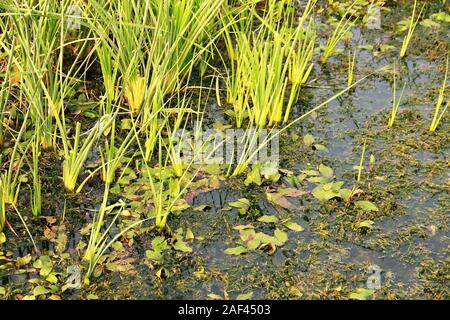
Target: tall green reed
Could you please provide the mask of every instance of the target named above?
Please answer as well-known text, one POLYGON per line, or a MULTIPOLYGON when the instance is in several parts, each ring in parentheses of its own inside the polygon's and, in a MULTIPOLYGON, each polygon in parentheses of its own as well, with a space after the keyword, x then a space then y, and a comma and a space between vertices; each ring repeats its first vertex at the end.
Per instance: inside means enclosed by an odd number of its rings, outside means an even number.
POLYGON ((445 74, 443 81, 442 87, 440 88, 437 101, 435 107, 434 114, 429 131, 434 132, 437 128, 445 113, 449 106, 450 102, 448 99, 444 106, 442 112, 441 109, 443 105, 445 96, 444 96, 447 85, 447 80, 449 65, 449 55, 447 55, 446 69, 445 74))

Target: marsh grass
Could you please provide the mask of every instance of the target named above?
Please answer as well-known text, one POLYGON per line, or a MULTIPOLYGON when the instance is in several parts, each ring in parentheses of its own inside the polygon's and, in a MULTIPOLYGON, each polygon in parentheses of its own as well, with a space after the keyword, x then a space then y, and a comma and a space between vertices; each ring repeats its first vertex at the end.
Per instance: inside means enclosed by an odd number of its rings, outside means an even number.
MULTIPOLYGON (((2 78, 2 83, 0 87, 0 146, 3 145, 5 138, 5 116, 7 113, 8 99, 9 101, 10 94, 11 88, 12 90, 11 76, 13 61, 12 57, 14 56, 14 38, 12 42, 11 48, 7 51, 0 55, 0 59, 4 58, 8 60, 7 66, 3 77, 2 78)), ((5 31, 0 37, 0 43, 3 43, 3 39, 7 36, 5 31)))
MULTIPOLYGON (((32 187, 30 191, 31 207, 31 211, 34 216, 40 216, 42 212, 42 187, 41 178, 39 170, 39 166, 40 148, 39 141, 37 138, 36 134, 31 141, 32 155, 31 175, 32 177, 32 187)), ((38 129, 36 129, 36 133, 38 132, 38 129)))
MULTIPOLYGON (((113 117, 109 115, 105 115, 87 132, 87 136, 81 144, 81 123, 76 123, 73 146, 65 132, 64 126, 60 125, 61 129, 60 132, 63 144, 64 150, 63 177, 64 187, 71 192, 75 190, 78 177, 89 154, 92 149, 95 142, 97 142, 102 134, 106 135, 109 133, 111 124, 113 120, 113 117)), ((59 120, 57 124, 61 124, 59 120)))
POLYGON ((406 86, 406 82, 403 86, 399 97, 397 99, 397 73, 396 66, 394 63, 393 80, 393 94, 391 112, 388 122, 388 128, 391 128, 394 124, 403 95, 406 86))
POLYGON ((414 0, 413 12, 409 21, 408 28, 407 32, 403 40, 400 52, 400 58, 402 58, 405 56, 410 42, 416 27, 418 23, 425 5, 422 6, 422 8, 416 18, 416 16, 415 16, 417 4, 417 0, 414 0))
POLYGON ((349 86, 353 83, 355 66, 356 60, 356 56, 357 52, 355 49, 352 56, 350 52, 349 51, 348 60, 348 68, 347 85, 349 86))
POLYGON ((3 201, 7 204, 13 205, 17 205, 18 198, 20 190, 21 184, 22 183, 20 177, 22 167, 26 158, 26 152, 29 147, 29 143, 25 141, 26 145, 24 149, 21 142, 26 130, 27 126, 26 124, 29 113, 28 110, 24 117, 22 125, 17 135, 17 137, 13 137, 14 145, 10 156, 8 169, 0 173, 0 179, 2 186, 2 195, 3 201))
POLYGON ((6 204, 3 189, 3 179, 0 179, 0 232, 2 232, 5 224, 6 222, 6 204))
POLYGON ((298 98, 301 85, 306 82, 313 68, 313 57, 316 37, 312 15, 316 1, 308 1, 303 13, 296 21, 291 1, 268 1, 263 12, 258 12, 253 5, 248 4, 236 12, 229 10, 222 16, 223 36, 230 62, 228 66, 223 57, 226 75, 227 103, 233 107, 226 112, 234 119, 238 128, 242 127, 245 120, 263 128, 267 126, 274 126, 279 123, 288 121, 291 108, 298 98), (286 96, 290 97, 285 101, 286 96))
POLYGON ((444 103, 445 96, 445 92, 447 85, 447 81, 449 65, 449 55, 447 55, 446 68, 442 86, 440 89, 435 107, 434 114, 429 130, 433 133, 437 128, 445 113, 450 103, 450 99, 449 101, 448 99, 446 103, 444 103), (442 106, 444 108, 441 110, 442 106))
POLYGON ((344 13, 342 17, 337 23, 335 28, 333 32, 329 37, 323 49, 323 53, 320 59, 321 63, 326 63, 328 60, 334 53, 337 46, 341 40, 350 30, 354 25, 357 19, 351 11, 352 9, 360 0, 355 0, 352 4, 348 6, 347 10, 344 13))

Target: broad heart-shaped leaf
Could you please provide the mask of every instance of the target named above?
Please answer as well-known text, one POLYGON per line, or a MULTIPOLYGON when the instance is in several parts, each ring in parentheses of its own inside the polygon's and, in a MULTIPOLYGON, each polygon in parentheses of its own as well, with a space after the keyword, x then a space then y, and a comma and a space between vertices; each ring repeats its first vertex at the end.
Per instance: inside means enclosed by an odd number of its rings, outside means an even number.
POLYGON ((226 249, 225 252, 226 254, 233 255, 239 255, 248 251, 248 249, 243 246, 237 246, 235 247, 226 249))
POLYGON ((190 252, 192 252, 192 248, 191 248, 183 241, 178 240, 174 245, 173 248, 176 250, 189 253, 190 252))
POLYGON ((333 169, 325 165, 321 164, 319 166, 319 171, 321 174, 323 176, 330 179, 333 178, 333 169))
POLYGON ((300 225, 294 222, 287 222, 283 224, 285 227, 293 231, 299 232, 304 230, 304 228, 300 225))
POLYGON ((373 203, 369 201, 360 200, 355 202, 355 206, 362 209, 366 211, 378 211, 378 209, 373 203))
POLYGON ((36 296, 42 295, 46 294, 50 292, 50 290, 42 286, 38 286, 34 288, 33 293, 36 296))
POLYGON ((236 300, 250 300, 253 296, 253 292, 249 292, 251 293, 243 294, 239 294, 236 298, 236 300))
POLYGON ((266 223, 274 223, 278 222, 278 218, 276 216, 270 215, 263 215, 262 217, 258 218, 258 221, 266 223))

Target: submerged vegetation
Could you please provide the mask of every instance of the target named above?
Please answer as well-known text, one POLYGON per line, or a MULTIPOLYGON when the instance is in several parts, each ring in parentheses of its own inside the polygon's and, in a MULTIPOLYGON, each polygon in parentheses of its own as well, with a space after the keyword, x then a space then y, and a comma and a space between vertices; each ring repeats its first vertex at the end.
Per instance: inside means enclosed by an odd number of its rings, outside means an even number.
MULTIPOLYGON (((444 280, 442 261, 420 261, 421 270, 433 270, 423 278, 424 286, 436 280, 439 284, 418 294, 399 285, 394 293, 388 292, 393 286, 386 274, 386 288, 365 288, 355 270, 369 267, 337 262, 348 249, 339 245, 354 245, 351 252, 369 248, 396 256, 394 249, 417 235, 448 233, 448 221, 436 211, 447 212, 448 202, 440 195, 448 191, 445 169, 448 165, 447 85, 449 48, 442 30, 448 30, 449 18, 448 5, 403 1, 394 8, 387 1, 253 0, 120 0, 64 1, 4 0, 0 7, 0 299, 45 299, 109 297, 107 291, 115 290, 114 297, 128 297, 135 289, 104 287, 118 273, 141 280, 140 271, 151 277, 152 297, 164 298, 166 284, 185 292, 197 289, 196 298, 229 299, 228 286, 236 298, 398 298, 428 295, 434 298, 448 298, 448 290, 439 283, 444 280), (434 225, 403 230, 405 234, 383 236, 383 228, 413 204, 404 202, 414 197, 413 166, 424 181, 425 192, 433 192, 428 204, 434 225), (412 15, 396 24, 407 34, 386 43, 377 27, 368 27, 374 13, 405 17, 412 11, 412 15), (431 105, 411 80, 411 72, 434 60, 427 80, 434 110, 418 113, 413 104, 431 105), (388 83, 375 98, 382 109, 354 111, 358 96, 371 91, 371 82, 388 83), (414 36, 419 29, 429 30, 438 45, 430 49, 414 36), (335 151, 327 155, 342 123, 349 129, 335 151), (324 254, 328 257, 327 268, 337 268, 329 279, 321 265, 324 254), (426 163, 406 156, 406 147, 430 161, 426 163), (314 276, 307 280, 300 278, 304 268, 314 276), (14 285, 9 277, 17 277, 21 288, 14 285), (81 281, 70 283, 74 271, 81 281), (434 81, 439 81, 440 88, 436 98, 434 81), (278 278, 266 278, 272 271, 278 278), (217 289, 216 282, 223 284, 223 290, 217 289), (427 51, 427 61, 419 50, 427 51), (399 81, 404 83, 398 96, 399 81)), ((364 262, 381 263, 379 258, 364 262)))

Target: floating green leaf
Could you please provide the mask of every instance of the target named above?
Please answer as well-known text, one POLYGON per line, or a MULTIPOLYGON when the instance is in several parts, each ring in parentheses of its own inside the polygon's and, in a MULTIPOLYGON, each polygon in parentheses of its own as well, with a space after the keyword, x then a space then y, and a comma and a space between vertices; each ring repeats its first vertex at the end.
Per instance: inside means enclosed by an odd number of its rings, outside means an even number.
POLYGON ((0 244, 2 244, 6 242, 6 235, 2 232, 0 232, 0 244))
POLYGON ((253 292, 249 292, 251 293, 243 294, 239 294, 236 298, 236 300, 250 300, 253 296, 253 292))
POLYGON ((50 290, 42 286, 38 286, 34 288, 33 293, 36 296, 48 294, 50 291, 50 290))
POLYGON ((319 166, 319 171, 321 174, 323 176, 329 179, 333 178, 333 169, 325 165, 321 164, 319 166))
POLYGON ((355 206, 362 209, 366 211, 378 211, 378 209, 373 203, 369 201, 360 200, 355 202, 355 206))
POLYGON ((355 226, 358 229, 365 228, 372 229, 374 222, 375 221, 369 220, 365 220, 363 221, 357 222, 355 226))
POLYGON ((247 252, 249 250, 246 247, 242 246, 237 246, 235 247, 226 249, 225 252, 226 254, 233 255, 239 255, 247 252))
POLYGON ((287 233, 279 229, 276 229, 274 233, 274 235, 276 239, 279 242, 278 245, 283 245, 288 239, 287 233))
POLYGON ((262 217, 258 218, 258 221, 266 223, 274 223, 278 222, 278 218, 276 216, 272 215, 263 215, 262 217))
POLYGON ((300 225, 294 222, 287 222, 283 224, 285 227, 293 231, 299 232, 304 230, 304 228, 300 225))
POLYGON ((374 291, 374 290, 365 289, 363 288, 359 288, 355 291, 350 293, 349 296, 350 299, 361 300, 365 300, 369 297, 373 295, 374 291))
POLYGON ((176 250, 188 253, 191 252, 192 252, 192 248, 188 246, 187 246, 186 242, 178 240, 174 245, 173 248, 176 250))
POLYGON ((306 134, 303 139, 303 143, 307 146, 311 146, 315 141, 314 137, 310 134, 306 134))
POLYGON ((250 206, 250 202, 248 199, 244 198, 241 198, 236 201, 228 203, 232 207, 237 208, 239 209, 239 213, 244 214, 245 214, 248 209, 250 206))

